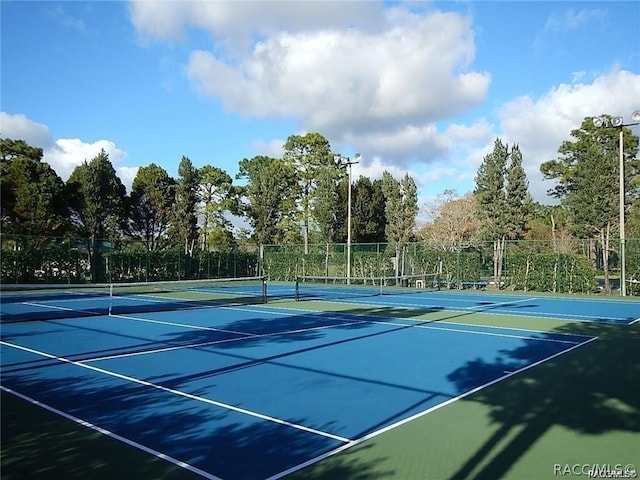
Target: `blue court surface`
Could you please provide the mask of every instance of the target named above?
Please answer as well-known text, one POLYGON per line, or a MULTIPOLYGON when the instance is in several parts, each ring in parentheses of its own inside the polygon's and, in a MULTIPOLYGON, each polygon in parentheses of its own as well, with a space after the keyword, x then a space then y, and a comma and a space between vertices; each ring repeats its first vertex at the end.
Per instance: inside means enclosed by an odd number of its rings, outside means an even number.
MULTIPOLYGON (((407 288, 395 288, 390 295, 378 295, 375 286, 365 288, 326 284, 315 284, 301 289, 303 300, 320 300, 363 305, 423 309, 440 309, 453 312, 468 313, 485 313, 493 315, 505 315, 553 318, 571 321, 631 324, 640 321, 640 300, 636 299, 607 298, 565 297, 538 295, 534 292, 527 294, 492 293, 486 291, 464 290, 437 290, 429 291, 407 288)), ((271 288, 272 294, 285 296, 292 288, 283 284, 271 288)))
MULTIPOLYGON (((444 322, 433 322, 373 316, 345 312, 333 313, 307 310, 305 302, 299 302, 294 309, 283 306, 231 306, 9 323, 2 324, 2 388, 21 397, 169 461, 209 479, 276 479, 442 406, 593 341, 594 337, 444 322)), ((525 312, 530 317, 537 308, 551 308, 541 299, 530 297, 455 295, 438 292, 447 308, 498 313, 525 312)), ((597 301, 585 308, 578 303, 557 314, 587 313, 586 319, 629 323, 639 317, 637 303, 613 302, 606 311, 597 301)), ((359 299, 357 303, 372 301, 375 305, 428 306, 437 298, 430 293, 359 299)))

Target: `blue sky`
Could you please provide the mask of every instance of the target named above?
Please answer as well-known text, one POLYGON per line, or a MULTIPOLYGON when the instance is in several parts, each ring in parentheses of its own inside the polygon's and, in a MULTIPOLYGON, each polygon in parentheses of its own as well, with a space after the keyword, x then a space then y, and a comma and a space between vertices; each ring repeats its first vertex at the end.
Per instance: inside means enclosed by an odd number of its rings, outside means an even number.
POLYGON ((534 199, 548 202, 545 192, 551 185, 540 180, 539 164, 555 157, 560 144, 585 117, 608 113, 627 117, 640 106, 640 2, 552 1, 518 2, 219 1, 57 2, 2 1, 1 136, 23 139, 44 149, 45 158, 65 180, 75 166, 105 148, 123 181, 129 188, 138 167, 158 163, 175 177, 181 156, 188 156, 196 166, 216 165, 235 177, 240 159, 262 154, 280 156, 287 136, 316 130, 328 137, 335 152, 364 155, 353 172, 379 178, 385 169, 398 176, 408 172, 417 180, 422 205, 446 189, 455 189, 461 194, 472 190, 475 172, 496 138, 520 146, 534 199))

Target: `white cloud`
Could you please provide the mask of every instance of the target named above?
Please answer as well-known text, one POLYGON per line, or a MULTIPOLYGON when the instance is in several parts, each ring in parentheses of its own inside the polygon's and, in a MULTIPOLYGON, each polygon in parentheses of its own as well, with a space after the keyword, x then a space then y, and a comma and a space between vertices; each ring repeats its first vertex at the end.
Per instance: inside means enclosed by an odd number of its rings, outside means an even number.
POLYGON ((45 149, 53 147, 55 143, 47 126, 33 121, 22 114, 11 114, 4 112, 0 112, 0 132, 3 138, 8 138, 16 140, 23 140, 30 145, 45 149))
POLYGON ((568 9, 562 12, 555 12, 548 16, 544 26, 534 39, 533 43, 533 47, 536 52, 540 53, 544 51, 546 45, 549 45, 561 35, 565 39, 568 32, 593 26, 604 25, 607 20, 607 11, 600 9, 580 10, 568 9))
MULTIPOLYGON (((543 95, 517 97, 484 115, 496 114, 497 121, 470 118, 467 123, 457 120, 485 102, 492 75, 474 70, 475 40, 470 17, 424 8, 422 13, 411 12, 402 2, 394 9, 377 2, 137 2, 132 3, 132 21, 142 36, 163 41, 185 38, 193 27, 208 32, 214 46, 210 49, 201 45, 188 58, 186 73, 195 88, 203 95, 218 100, 226 110, 248 117, 293 119, 303 130, 323 132, 336 149, 360 151, 364 156, 362 163, 354 167, 354 174, 379 178, 384 169, 398 176, 411 169, 418 183, 429 187, 432 195, 448 177, 462 195, 473 188, 473 179, 484 156, 492 150, 495 137, 520 146, 534 199, 549 203, 546 190, 552 187, 551 182, 542 182, 539 164, 556 157, 558 148, 585 117, 607 113, 628 115, 637 105, 640 96, 639 75, 615 68, 604 74, 573 72, 569 83, 553 86, 543 95), (457 122, 441 127, 453 118, 457 122)), ((568 31, 604 25, 608 13, 597 9, 569 10, 551 15, 532 42, 539 46, 568 31)), ((260 152, 279 157, 282 141, 253 145, 260 152)))
POLYGON ((76 167, 85 161, 89 161, 96 156, 104 149, 109 156, 111 162, 117 169, 117 163, 126 157, 126 153, 116 147, 115 143, 107 140, 99 140, 92 143, 88 143, 76 138, 74 139, 57 139, 55 147, 45 151, 44 160, 48 162, 65 181, 68 178, 76 167))
POLYGON ((392 164, 386 163, 378 156, 376 156, 368 160, 365 156, 360 163, 353 166, 352 175, 353 181, 355 182, 359 176, 364 176, 373 179, 381 179, 384 171, 388 171, 394 178, 401 178, 409 171, 392 164))
POLYGON ((454 151, 458 148, 462 147, 463 149, 468 150, 479 144, 483 144, 494 139, 493 127, 488 120, 482 118, 469 125, 456 123, 450 124, 442 134, 447 150, 454 151))
POLYGON ((304 31, 274 33, 255 43, 246 56, 229 59, 219 52, 198 50, 191 53, 186 71, 196 89, 204 95, 218 99, 227 110, 254 117, 274 117, 293 116, 310 131, 320 131, 338 143, 349 143, 403 163, 415 154, 425 162, 441 153, 443 146, 435 132, 434 122, 452 117, 484 100, 491 79, 488 73, 469 71, 469 65, 476 53, 469 19, 453 13, 432 12, 420 15, 395 10, 387 13, 385 27, 377 30, 327 27, 304 31))
MULTIPOLYGON (((558 85, 539 97, 524 96, 513 99, 497 109, 498 123, 493 125, 485 119, 480 119, 469 125, 457 123, 451 125, 441 133, 435 133, 442 148, 442 156, 439 161, 425 165, 415 164, 408 165, 420 188, 421 198, 427 198, 453 186, 462 194, 472 191, 477 170, 484 157, 492 151, 494 141, 497 136, 510 145, 517 143, 522 151, 524 165, 530 184, 530 190, 534 199, 543 203, 557 203, 545 193, 554 186, 553 182, 543 180, 540 171, 540 164, 558 157, 558 149, 563 142, 572 140, 571 131, 579 128, 584 118, 603 114, 620 115, 629 120, 633 110, 640 108, 640 75, 615 68, 595 78, 591 83, 574 83, 558 85)), ((387 160, 380 160, 381 166, 387 160)), ((638 126, 634 131, 638 135, 638 126)))
POLYGON ((574 30, 586 25, 591 22, 600 20, 606 17, 606 11, 598 9, 581 10, 568 9, 561 13, 554 13, 548 17, 544 27, 544 32, 565 32, 568 30, 574 30))
POLYGON ((135 178, 140 167, 117 166, 115 167, 117 176, 118 176, 124 185, 127 189, 127 192, 131 193, 132 185, 135 178))
POLYGON ((140 35, 149 40, 182 41, 188 36, 188 26, 205 30, 230 52, 237 52, 251 46, 255 39, 267 37, 278 31, 294 32, 320 28, 329 25, 344 25, 348 21, 347 26, 365 28, 375 28, 384 21, 382 5, 372 2, 274 1, 227 1, 205 2, 180 1, 170 2, 150 2, 146 0, 135 0, 130 3, 130 18, 140 35))
POLYGON ((426 183, 439 182, 447 178, 455 177, 459 175, 459 171, 455 168, 451 167, 437 167, 430 170, 421 176, 422 181, 426 183))
POLYGON ((64 8, 62 4, 56 4, 47 10, 47 14, 63 27, 76 30, 82 32, 86 32, 86 26, 83 20, 76 17, 71 14, 64 8))
POLYGON ((269 142, 259 141, 255 141, 252 145, 253 150, 257 152, 257 155, 262 155, 275 158, 281 158, 284 152, 284 146, 287 141, 280 139, 273 139, 269 142))
POLYGON ((137 171, 137 167, 127 167, 118 165, 126 156, 126 152, 118 148, 114 142, 107 140, 100 140, 88 143, 76 138, 68 138, 54 139, 47 126, 34 121, 21 114, 12 115, 5 112, 0 112, 0 120, 3 138, 20 139, 29 144, 43 149, 43 156, 42 160, 48 163, 65 182, 77 166, 82 164, 85 160, 89 161, 96 156, 104 149, 124 185, 130 191, 133 179, 137 171))
MULTIPOLYGON (((471 17, 429 9, 417 14, 403 5, 390 8, 376 2, 142 2, 131 3, 131 18, 140 35, 169 42, 186 38, 193 28, 205 31, 213 41, 214 48, 192 50, 185 70, 195 88, 203 95, 218 100, 226 110, 248 117, 293 118, 305 131, 319 131, 329 138, 333 146, 360 151, 365 157, 356 170, 377 178, 385 169, 403 175, 411 165, 435 164, 455 151, 465 148, 465 142, 476 142, 489 137, 490 126, 484 119, 469 125, 454 125, 441 132, 436 125, 484 102, 491 78, 488 73, 475 71, 470 67, 476 55, 471 17)), ((281 156, 281 142, 253 145, 262 153, 281 156)))
POLYGON ((633 110, 639 107, 640 91, 640 74, 613 69, 589 84, 562 84, 552 89, 542 97, 535 99, 528 96, 519 97, 504 105, 500 110, 502 139, 510 144, 518 143, 522 152, 524 165, 530 182, 530 189, 535 199, 545 202, 551 201, 545 192, 553 186, 552 182, 542 180, 539 168, 541 164, 558 156, 558 149, 563 141, 571 140, 571 131, 579 128, 585 117, 598 116, 605 113, 616 115, 629 116, 633 110))

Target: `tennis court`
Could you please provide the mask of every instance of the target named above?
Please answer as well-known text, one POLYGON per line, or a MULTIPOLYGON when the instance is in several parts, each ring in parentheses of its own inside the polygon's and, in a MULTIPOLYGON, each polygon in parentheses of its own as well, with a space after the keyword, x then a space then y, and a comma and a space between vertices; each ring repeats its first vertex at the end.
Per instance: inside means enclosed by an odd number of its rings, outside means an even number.
POLYGON ((572 299, 569 306, 557 299, 474 293, 428 292, 337 298, 333 303, 314 301, 293 302, 271 301, 275 297, 290 298, 294 286, 285 284, 269 286, 269 297, 260 278, 246 283, 181 285, 178 295, 166 285, 154 290, 138 286, 117 291, 43 289, 2 296, 2 389, 105 433, 143 451, 165 459, 203 477, 213 479, 278 479, 501 381, 595 341, 593 336, 466 323, 465 315, 571 316, 572 320, 632 324, 640 315, 637 302, 572 299), (384 315, 392 309, 405 310, 409 315, 384 315), (493 367, 469 369, 473 362, 493 367))

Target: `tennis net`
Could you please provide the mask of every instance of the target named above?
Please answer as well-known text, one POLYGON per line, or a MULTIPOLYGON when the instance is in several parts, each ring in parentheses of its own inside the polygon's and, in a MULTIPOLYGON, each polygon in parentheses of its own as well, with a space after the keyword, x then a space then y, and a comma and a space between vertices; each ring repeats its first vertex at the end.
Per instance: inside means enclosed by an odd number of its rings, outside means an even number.
POLYGON ((0 284, 0 314, 2 323, 36 320, 48 320, 99 315, 105 315, 178 310, 222 306, 267 303, 267 285, 264 277, 237 278, 130 283, 61 285, 57 284, 0 284))
POLYGON ((414 274, 395 277, 352 277, 298 276, 295 283, 295 294, 296 300, 325 299, 340 299, 382 295, 415 293, 439 289, 438 274, 414 274))

